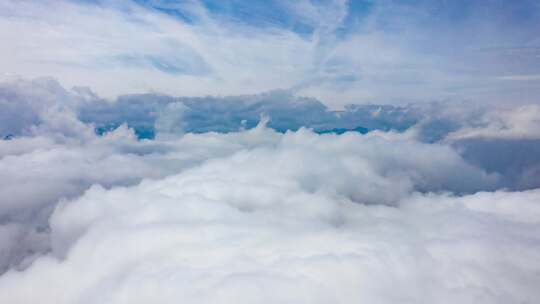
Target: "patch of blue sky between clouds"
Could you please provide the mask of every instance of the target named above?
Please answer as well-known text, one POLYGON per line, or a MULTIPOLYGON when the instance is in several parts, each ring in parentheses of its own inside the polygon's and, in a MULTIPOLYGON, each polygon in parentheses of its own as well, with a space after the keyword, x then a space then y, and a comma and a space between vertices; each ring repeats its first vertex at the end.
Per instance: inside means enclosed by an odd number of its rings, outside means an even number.
MULTIPOLYGON (((300 35, 312 35, 316 29, 316 24, 311 20, 307 20, 303 18, 299 18, 298 13, 291 9, 292 4, 281 0, 276 1, 258 0, 247 1, 239 0, 203 0, 199 1, 183 0, 133 0, 133 2, 145 8, 163 13, 167 15, 189 24, 194 24, 200 21, 200 17, 192 11, 193 7, 198 5, 214 18, 226 22, 237 23, 257 28, 274 28, 285 29, 300 35)), ((348 29, 354 29, 353 25, 360 19, 367 16, 372 6, 372 1, 367 1, 360 0, 356 1, 351 1, 347 4, 348 8, 348 12, 347 16, 343 22, 343 26, 336 29, 335 33, 342 36, 348 33, 348 29)), ((315 7, 333 7, 332 1, 324 0, 319 0, 315 1, 306 1, 315 7)))
MULTIPOLYGON (((233 0, 203 0, 199 2, 213 17, 223 21, 243 24, 249 26, 262 28, 267 27, 271 27, 287 29, 300 34, 311 34, 314 30, 312 25, 297 19, 295 16, 290 13, 286 6, 282 5, 279 1, 273 1, 255 0, 251 1, 233 0)), ((176 17, 180 15, 182 19, 187 19, 181 15, 186 13, 174 8, 169 4, 176 1, 159 1, 137 0, 140 2, 154 2, 154 7, 176 17)))

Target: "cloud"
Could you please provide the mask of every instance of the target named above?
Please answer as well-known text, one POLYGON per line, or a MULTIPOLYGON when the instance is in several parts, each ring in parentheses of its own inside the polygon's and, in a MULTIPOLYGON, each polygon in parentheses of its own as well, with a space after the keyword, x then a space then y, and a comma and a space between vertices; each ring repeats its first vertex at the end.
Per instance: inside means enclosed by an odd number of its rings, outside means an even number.
POLYGON ((31 132, 30 127, 43 124, 52 114, 52 112, 60 112, 68 108, 73 108, 77 100, 76 96, 69 94, 56 80, 49 78, 42 78, 28 81, 19 79, 12 81, 0 83, 0 106, 2 109, 0 116, 2 123, 0 126, 0 134, 4 136, 28 134, 31 132))
POLYGON ((540 260, 540 165, 539 48, 540 6, 533 0, 476 2, 466 1, 282 1, 195 0, 181 1, 141 0, 107 0, 29 1, 0 0, 0 64, 4 74, 0 83, 0 303, 146 303, 150 302, 223 303, 532 303, 539 298, 540 260))
POLYGON ((95 124, 99 132, 112 129, 124 123, 135 129, 136 133, 143 138, 153 137, 164 120, 168 122, 168 128, 174 129, 176 133, 190 132, 199 133, 211 131, 220 132, 231 132, 254 127, 262 116, 271 116, 268 126, 282 132, 289 130, 297 130, 302 127, 309 127, 320 133, 341 130, 388 130, 393 129, 403 131, 418 123, 425 117, 422 109, 414 110, 407 107, 397 107, 385 105, 347 105, 343 111, 333 111, 315 98, 297 96, 289 90, 277 90, 252 95, 191 97, 180 96, 176 97, 159 94, 141 94, 123 95, 113 102, 101 100, 91 103, 86 103, 77 109, 81 121, 95 124))
MULTIPOLYGON (((22 225, 18 229, 27 229, 26 233, 31 235, 38 230, 47 235, 47 219, 57 202, 62 199, 77 197, 92 185, 97 184, 107 187, 133 185, 144 179, 160 178, 193 166, 207 159, 231 154, 238 150, 254 144, 261 144, 272 138, 272 134, 267 138, 253 138, 255 130, 238 136, 232 143, 227 135, 220 136, 210 134, 194 138, 186 136, 179 140, 154 142, 137 140, 132 130, 123 126, 101 137, 93 134, 92 129, 88 127, 89 135, 73 139, 67 139, 54 133, 40 133, 32 137, 16 137, 11 140, 0 141, 0 179, 2 183, 0 190, 2 201, 0 205, 0 226, 22 225)), ((47 251, 47 246, 42 247, 43 243, 27 243, 15 238, 9 242, 6 250, 13 250, 19 246, 26 246, 31 248, 30 252, 47 251)), ((0 261, 0 270, 19 263, 26 253, 20 253, 15 256, 4 256, 0 261)))
MULTIPOLYGON (((58 141, 94 141, 94 130, 99 134, 110 132, 124 124, 133 129, 139 138, 175 138, 185 133, 224 132, 234 132, 255 127, 263 116, 270 116, 269 127, 282 132, 308 127, 319 133, 342 133, 346 131, 362 132, 380 130, 386 132, 377 134, 385 138, 407 138, 429 143, 441 142, 455 146, 466 160, 492 173, 502 176, 506 187, 513 189, 528 189, 535 187, 536 168, 540 160, 534 157, 511 157, 516 153, 532 156, 538 147, 535 137, 535 105, 520 106, 515 108, 472 106, 466 103, 452 103, 413 104, 399 107, 386 105, 347 105, 343 111, 332 111, 317 99, 296 96, 289 91, 281 90, 252 95, 217 97, 176 97, 160 94, 124 95, 113 101, 102 99, 90 90, 78 87, 68 91, 51 79, 39 79, 30 81, 18 79, 14 81, 3 83, 0 92, 4 97, 4 114, 6 118, 1 137, 43 135, 41 141, 52 136, 58 141), (12 119, 30 115, 25 113, 31 113, 33 119, 12 119), (394 136, 388 130, 406 133, 394 136), (494 154, 488 152, 494 149, 500 153, 494 154), (496 159, 488 155, 501 156, 496 159)), ((6 149, 17 149, 14 144, 6 145, 6 149)))
MULTIPOLYGON (((146 181, 135 187, 119 187, 109 190, 94 186, 78 199, 61 202, 50 219, 53 252, 38 259, 24 272, 9 272, 0 277, 0 297, 11 304, 35 301, 61 303, 174 301, 181 299, 189 303, 293 301, 298 302, 332 302, 355 303, 359 301, 464 302, 490 303, 531 302, 539 295, 535 284, 538 273, 538 236, 534 233, 539 221, 538 191, 481 193, 458 197, 445 194, 422 194, 410 192, 412 186, 418 183, 417 176, 402 163, 413 162, 413 153, 394 154, 388 147, 396 145, 396 151, 405 151, 408 144, 420 151, 438 148, 403 142, 389 142, 364 135, 319 135, 301 131, 280 136, 273 145, 240 152, 229 157, 211 160, 177 175, 154 181, 146 181), (396 206, 380 205, 389 199, 395 202, 396 206)), ((445 153, 427 153, 442 160, 424 163, 443 166, 434 172, 445 173, 443 181, 427 178, 428 183, 445 184, 444 179, 455 173, 443 164, 445 153)), ((422 175, 431 171, 417 163, 414 167, 422 175)), ((459 177, 472 175, 456 169, 459 177)))
POLYGON ((496 109, 488 112, 478 119, 475 126, 471 126, 448 134, 446 140, 457 140, 473 138, 494 139, 540 139, 540 106, 533 104, 504 110, 496 109))
POLYGON ((180 1, 9 1, 0 3, 0 39, 8 42, 0 51, 0 60, 5 72, 31 78, 50 74, 65 84, 90 86, 102 96, 112 98, 122 94, 155 92, 190 96, 254 94, 277 89, 295 89, 300 95, 320 98, 333 108, 340 108, 349 103, 380 103, 403 104, 414 101, 451 100, 473 100, 485 102, 538 102, 537 78, 522 75, 539 75, 540 69, 536 60, 539 48, 534 29, 539 26, 540 10, 532 1, 520 1, 511 5, 492 1, 482 4, 465 1, 420 1, 413 3, 390 1, 281 1, 180 1))
POLYGON ((456 147, 469 162, 483 168, 489 172, 497 172, 505 177, 505 186, 514 189, 528 189, 540 187, 540 136, 540 122, 538 118, 540 108, 534 104, 507 108, 491 108, 478 112, 466 120, 462 120, 458 127, 444 135, 442 140, 456 147))
POLYGON ((113 101, 101 98, 87 88, 65 89, 53 79, 17 80, 0 84, 0 97, 6 119, 1 131, 15 135, 0 142, 0 302, 19 303, 33 302, 58 303, 174 301, 180 299, 194 303, 279 301, 310 302, 406 301, 415 302, 532 302, 538 295, 535 283, 538 276, 538 236, 534 233, 539 222, 538 159, 533 152, 540 146, 534 137, 523 139, 518 131, 508 131, 505 137, 448 139, 450 135, 476 128, 491 129, 503 120, 509 129, 524 130, 532 134, 534 105, 509 110, 440 103, 402 106, 376 105, 347 105, 343 111, 332 111, 317 99, 297 96, 285 90, 249 95, 217 97, 175 97, 161 94, 125 95, 113 101), (342 132, 338 130, 364 125, 372 132, 342 132), (140 139, 136 131, 154 131, 154 140, 140 139))

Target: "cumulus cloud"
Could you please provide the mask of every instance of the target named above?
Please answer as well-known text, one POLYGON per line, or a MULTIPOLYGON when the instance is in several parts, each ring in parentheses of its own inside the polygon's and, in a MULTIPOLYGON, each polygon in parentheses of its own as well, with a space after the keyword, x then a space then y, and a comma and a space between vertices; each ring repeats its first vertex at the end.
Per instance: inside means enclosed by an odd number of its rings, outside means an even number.
MULTIPOLYGON (((2 200, 0 207, 0 216, 7 225, 17 223, 25 225, 29 231, 46 230, 48 217, 55 205, 60 199, 78 196, 94 183, 107 187, 122 185, 132 185, 143 179, 162 177, 195 165, 209 158, 227 155, 247 146, 263 143, 272 137, 262 138, 252 135, 256 130, 237 136, 237 140, 231 141, 227 137, 210 134, 194 138, 188 135, 177 141, 138 141, 132 130, 123 126, 101 137, 94 134, 90 127, 88 137, 65 140, 64 136, 59 137, 54 134, 42 134, 31 137, 17 137, 11 140, 0 141, 0 179, 3 183, 0 187, 0 196, 2 200)), ((0 265, 3 269, 9 265, 18 263, 21 255, 0 260, 0 265)), ((21 244, 21 239, 15 239, 7 246, 14 248, 21 244)), ((41 251, 49 249, 45 248, 33 248, 29 251, 41 251)), ((23 246, 43 245, 41 242, 23 246)))
POLYGON ((124 123, 128 124, 141 138, 153 138, 160 128, 161 132, 181 134, 185 132, 232 132, 254 127, 263 114, 272 117, 268 126, 281 132, 288 130, 297 130, 303 126, 311 128, 318 133, 342 133, 348 131, 364 132, 385 131, 376 133, 383 137, 405 137, 428 143, 443 143, 451 145, 469 162, 491 173, 500 175, 504 186, 511 189, 531 189, 539 186, 540 145, 538 140, 537 105, 533 104, 512 107, 504 106, 489 106, 467 102, 457 103, 447 103, 443 102, 410 104, 406 106, 376 105, 346 105, 342 111, 331 110, 317 99, 296 96, 289 91, 281 90, 252 95, 195 98, 150 94, 121 96, 113 103, 104 101, 84 104, 79 110, 79 117, 86 122, 95 124, 99 132, 112 129, 124 123))
POLYGON ((452 134, 464 133, 472 127, 489 129, 505 118, 510 129, 526 130, 535 124, 522 108, 510 110, 448 106, 440 103, 407 106, 349 105, 342 111, 333 111, 314 98, 300 97, 283 90, 252 95, 194 98, 155 94, 125 95, 113 100, 102 99, 87 88, 66 89, 53 79, 17 80, 0 84, 0 99, 6 121, 0 126, 4 140, 0 140, 0 302, 15 303, 176 302, 180 299, 189 303, 243 302, 334 302, 497 303, 532 302, 539 296, 535 285, 540 273, 537 232, 540 219, 538 157, 513 157, 516 151, 531 151, 540 147, 533 137, 523 139, 520 132, 510 132, 504 138, 496 137, 494 146, 485 146, 482 138, 449 139, 452 134), (142 139, 141 132, 153 132, 153 140, 142 139), (527 147, 515 141, 532 140, 527 147))
POLYGON ((48 119, 50 122, 53 112, 57 113, 67 108, 73 108, 78 99, 71 95, 57 82, 53 79, 49 78, 42 78, 28 81, 20 79, 0 83, 0 106, 2 109, 0 116, 2 123, 0 126, 0 134, 4 136, 13 135, 19 135, 31 133, 30 127, 39 125, 48 119))
POLYGON ((178 134, 185 132, 199 133, 213 131, 222 133, 236 131, 256 126, 262 116, 271 116, 269 126, 279 131, 296 130, 302 127, 309 127, 314 129, 318 132, 327 132, 337 129, 344 129, 351 130, 359 127, 368 129, 385 128, 396 128, 402 130, 414 124, 415 118, 411 117, 400 108, 389 107, 380 115, 374 117, 371 113, 377 110, 382 110, 377 106, 369 106, 337 112, 329 110, 321 101, 311 98, 294 96, 290 91, 278 90, 252 95, 217 97, 210 96, 201 98, 187 97, 175 97, 155 94, 129 95, 121 96, 113 103, 104 101, 93 103, 88 103, 79 108, 79 115, 82 121, 95 124, 99 131, 108 130, 124 123, 135 129, 136 133, 141 137, 154 137, 157 132, 173 132, 178 134))
POLYGON ((540 139, 540 105, 532 104, 504 110, 498 109, 487 112, 475 121, 475 126, 466 127, 451 133, 446 136, 446 140, 457 140, 474 138, 489 139, 540 139))
MULTIPOLYGON (((520 193, 493 192, 457 197, 446 194, 422 194, 409 192, 420 182, 406 167, 413 154, 393 155, 386 145, 413 146, 419 152, 433 147, 408 143, 390 142, 355 134, 340 135, 318 135, 304 131, 281 135, 276 144, 237 153, 229 157, 211 160, 200 166, 158 181, 146 181, 135 187, 118 187, 108 190, 98 186, 93 187, 80 198, 59 203, 51 218, 52 254, 37 259, 25 272, 9 272, 0 277, 0 297, 11 304, 38 301, 56 303, 126 302, 144 303, 149 301, 203 303, 249 302, 356 303, 360 301, 390 303, 397 301, 428 303, 467 302, 484 303, 533 302, 538 295, 535 283, 539 276, 537 227, 539 222, 538 190, 520 193), (381 163, 392 159, 389 154, 395 158, 393 165, 381 163), (395 207, 380 203, 393 202, 395 207)), ((448 167, 435 170, 446 175, 443 180, 429 179, 428 183, 441 184, 453 173, 448 167)), ((428 153, 441 160, 429 163, 444 166, 445 153, 428 153)), ((417 174, 429 176, 430 169, 416 163, 417 174)))
POLYGON ((253 131, 241 136, 235 141, 229 142, 226 136, 207 134, 196 139, 186 136, 179 141, 138 141, 132 130, 123 125, 101 136, 95 134, 93 126, 85 124, 79 120, 76 111, 78 105, 99 100, 91 99, 79 90, 65 90, 53 79, 39 79, 31 81, 19 80, 1 84, 0 92, 3 108, 2 114, 7 118, 2 123, 2 136, 6 140, 0 140, 0 198, 0 225, 2 229, 2 244, 0 250, 0 271, 4 271, 7 267, 26 264, 25 258, 50 250, 47 219, 59 199, 77 197, 95 183, 107 187, 134 184, 145 178, 159 178, 195 165, 208 158, 228 155, 243 147, 264 142, 272 137, 251 140, 253 131))
MULTIPOLYGON (((515 189, 528 189, 540 187, 540 132, 540 126, 538 118, 540 113, 538 105, 531 104, 513 107, 491 107, 469 112, 469 114, 457 116, 446 120, 453 122, 453 128, 447 128, 446 133, 440 133, 440 141, 451 144, 470 162, 485 169, 489 172, 497 172, 505 177, 506 186, 515 189)), ((434 123, 426 125, 431 127, 434 123)))

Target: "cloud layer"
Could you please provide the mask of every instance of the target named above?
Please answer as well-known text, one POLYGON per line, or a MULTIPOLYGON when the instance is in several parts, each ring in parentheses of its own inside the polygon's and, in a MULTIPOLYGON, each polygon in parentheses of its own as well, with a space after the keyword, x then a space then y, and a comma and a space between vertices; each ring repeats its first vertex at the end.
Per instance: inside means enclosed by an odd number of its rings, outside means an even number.
MULTIPOLYGON (((538 252, 539 191, 480 193, 457 197, 448 194, 418 193, 414 191, 463 190, 471 186, 489 188, 491 180, 482 171, 467 165, 449 148, 349 133, 345 135, 317 135, 307 131, 279 135, 262 127, 248 132, 257 137, 275 137, 270 144, 242 150, 228 157, 213 158, 196 167, 160 180, 146 181, 135 187, 117 187, 107 190, 99 186, 92 187, 80 198, 60 202, 50 219, 51 253, 37 259, 23 272, 9 272, 0 277, 0 297, 11 303, 35 302, 76 303, 104 302, 111 303, 161 301, 166 303, 181 300, 191 303, 262 302, 330 302, 355 303, 359 301, 441 303, 457 301, 483 303, 533 302, 538 295, 536 285, 540 269, 538 252)), ((247 134, 229 134, 229 142, 247 134)))
POLYGON ((344 111, 331 111, 316 99, 299 97, 284 91, 242 96, 193 98, 153 94, 120 96, 116 101, 103 99, 84 87, 67 90, 52 79, 6 81, 0 84, 2 115, 0 152, 0 303, 146 303, 150 302, 225 303, 319 303, 398 302, 427 303, 533 303, 539 296, 536 282, 540 279, 540 190, 540 161, 533 151, 539 149, 534 106, 486 108, 436 103, 398 107, 348 105, 344 111), (138 138, 136 131, 152 130, 154 140, 138 138), (371 132, 359 132, 353 127, 365 127, 371 132))

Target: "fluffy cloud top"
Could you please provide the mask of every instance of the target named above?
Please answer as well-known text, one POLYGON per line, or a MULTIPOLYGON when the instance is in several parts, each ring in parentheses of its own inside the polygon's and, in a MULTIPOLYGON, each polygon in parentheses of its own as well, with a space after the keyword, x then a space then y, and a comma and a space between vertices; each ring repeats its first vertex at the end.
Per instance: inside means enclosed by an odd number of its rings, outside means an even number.
MULTIPOLYGON (((354 303, 361 301, 391 303, 398 301, 421 303, 484 303, 533 302, 538 295, 536 284, 540 272, 537 229, 540 221, 539 191, 509 193, 495 192, 456 197, 446 194, 421 194, 412 192, 416 188, 432 190, 483 184, 489 181, 482 172, 467 165, 448 148, 382 139, 353 133, 344 135, 318 135, 305 131, 275 136, 275 143, 240 151, 228 157, 211 159, 199 166, 160 180, 146 181, 135 187, 117 187, 107 190, 99 186, 91 187, 81 198, 60 202, 50 219, 52 252, 38 259, 23 272, 9 272, 0 277, 0 298, 11 303, 41 302, 60 303, 146 303, 150 301, 201 303, 255 302, 354 303)), ((252 131, 265 138, 270 131, 262 128, 252 131)))
POLYGON ((501 111, 491 111, 486 113, 476 122, 476 126, 472 126, 458 130, 447 135, 447 140, 459 140, 473 138, 496 139, 540 139, 540 106, 533 103, 532 105, 522 106, 501 111))

